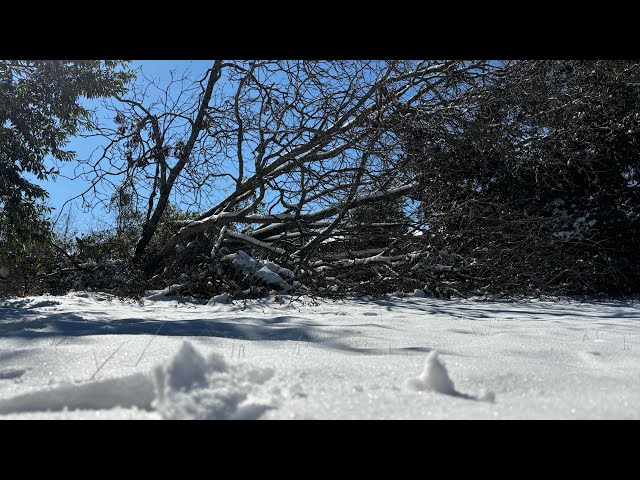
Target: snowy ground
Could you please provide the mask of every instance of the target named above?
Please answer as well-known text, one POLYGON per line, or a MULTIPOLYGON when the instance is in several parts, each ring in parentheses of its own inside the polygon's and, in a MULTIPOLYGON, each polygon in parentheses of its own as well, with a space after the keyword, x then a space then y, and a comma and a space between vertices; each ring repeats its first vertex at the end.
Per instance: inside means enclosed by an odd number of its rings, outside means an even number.
POLYGON ((210 419, 372 419, 469 418, 473 419, 586 418, 640 418, 640 308, 634 304, 614 303, 461 301, 410 297, 376 301, 362 300, 280 303, 275 299, 229 305, 204 305, 175 299, 145 298, 142 302, 122 301, 104 294, 74 293, 61 297, 48 296, 0 301, 0 418, 109 419, 205 418, 210 419))

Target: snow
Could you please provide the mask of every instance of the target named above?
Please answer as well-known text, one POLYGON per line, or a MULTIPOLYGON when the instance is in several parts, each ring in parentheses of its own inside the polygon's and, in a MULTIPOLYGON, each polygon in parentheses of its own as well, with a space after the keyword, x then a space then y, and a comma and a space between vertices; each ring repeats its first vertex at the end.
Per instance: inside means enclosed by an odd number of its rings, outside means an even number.
POLYGON ((245 235, 237 232, 227 231, 225 235, 230 238, 234 238, 243 242, 250 245, 254 245, 281 255, 286 253, 284 249, 278 247, 275 247, 269 243, 258 240, 248 235, 245 235))
POLYGON ((262 267, 257 271, 255 273, 255 277, 261 280, 267 284, 285 285, 283 279, 279 275, 266 267, 262 267))
POLYGON ((78 267, 82 269, 96 268, 97 267, 97 263, 92 261, 91 262, 87 262, 78 264, 78 267))
MULTIPOLYGON (((172 391, 183 391, 205 383, 205 375, 208 368, 208 363, 204 357, 198 352, 195 349, 191 343, 184 342, 179 350, 168 364, 159 366, 154 369, 154 376, 160 401, 164 398, 165 394, 172 391)), ((224 370, 225 364, 217 361, 216 365, 220 364, 220 369, 224 370)))
POLYGON ((102 293, 72 292, 64 296, 43 296, 0 300, 0 419, 429 419, 434 418, 507 419, 534 418, 638 419, 640 398, 640 309, 633 303, 614 302, 606 303, 539 300, 517 301, 437 299, 412 295, 380 299, 354 298, 338 301, 280 295, 254 301, 212 302, 206 304, 179 297, 159 297, 155 291, 139 301, 123 300, 102 293))
POLYGON ((290 290, 291 286, 281 277, 290 278, 294 277, 293 272, 274 263, 269 261, 261 262, 255 259, 241 249, 235 253, 227 255, 222 259, 225 261, 231 261, 233 265, 239 268, 244 275, 250 275, 254 276, 266 284, 271 285, 276 285, 281 289, 285 291, 290 290))
POLYGON ((406 384, 408 388, 419 391, 424 390, 430 390, 449 395, 457 395, 453 382, 449 376, 445 366, 438 360, 438 351, 432 351, 427 358, 424 369, 421 375, 417 377, 408 379, 406 384))
POLYGON ((265 267, 278 275, 283 278, 294 278, 294 273, 290 270, 280 266, 273 262, 269 261, 264 261, 263 263, 265 267))
POLYGON ((213 297, 208 301, 207 305, 213 305, 223 303, 221 304, 226 304, 230 302, 230 295, 227 293, 223 293, 213 297))
POLYGON ((253 274, 261 268, 261 264, 256 260, 248 254, 242 250, 240 250, 237 252, 223 257, 223 260, 231 260, 234 265, 241 269, 242 273, 246 275, 249 274, 253 274))
POLYGON ((207 359, 188 342, 184 342, 176 355, 165 365, 155 368, 155 392, 158 398, 152 403, 164 419, 201 419, 205 420, 228 419, 256 419, 272 406, 251 397, 252 393, 271 377, 274 372, 270 369, 247 369, 246 365, 236 366, 228 366, 222 356, 214 352, 207 359))

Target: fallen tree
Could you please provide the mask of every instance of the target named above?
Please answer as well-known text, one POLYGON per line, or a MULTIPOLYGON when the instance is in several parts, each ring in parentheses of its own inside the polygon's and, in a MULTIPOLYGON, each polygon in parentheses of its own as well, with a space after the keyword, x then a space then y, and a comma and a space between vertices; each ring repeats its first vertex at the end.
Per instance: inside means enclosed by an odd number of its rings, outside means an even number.
MULTIPOLYGON (((494 71, 488 62, 432 61, 261 61, 235 62, 215 61, 200 79, 178 74, 163 88, 151 81, 142 82, 110 106, 114 124, 100 127, 100 134, 109 140, 105 150, 84 164, 83 176, 93 182, 83 198, 87 203, 111 199, 115 190, 130 209, 141 212, 142 221, 132 260, 158 281, 186 244, 204 236, 210 241, 210 273, 226 252, 248 247, 258 257, 271 260, 293 272, 303 282, 318 284, 322 272, 347 266, 344 260, 331 260, 331 239, 362 233, 349 213, 364 206, 411 198, 417 184, 414 176, 406 167, 405 148, 392 127, 413 105, 430 105, 435 113, 447 106, 441 95, 452 88, 477 83, 494 71), (183 207, 195 212, 195 218, 175 223, 173 233, 160 244, 153 241, 171 198, 179 198, 183 207)), ((353 266, 381 263, 389 268, 399 254, 358 257, 358 248, 347 253, 353 266)), ((416 220, 407 215, 402 221, 406 229, 416 220)))
POLYGON ((637 104, 638 68, 635 62, 335 61, 217 61, 199 78, 176 74, 167 86, 147 79, 111 105, 113 124, 101 126, 99 133, 109 141, 104 149, 83 164, 81 174, 92 182, 83 200, 115 205, 123 218, 135 217, 129 260, 145 278, 146 286, 169 293, 257 295, 272 289, 327 294, 365 293, 377 294, 418 289, 434 295, 513 294, 626 295, 640 290, 637 250, 638 226, 637 134, 640 117, 637 104), (173 207, 185 213, 179 218, 169 218, 173 207), (278 269, 292 273, 284 279, 278 269))

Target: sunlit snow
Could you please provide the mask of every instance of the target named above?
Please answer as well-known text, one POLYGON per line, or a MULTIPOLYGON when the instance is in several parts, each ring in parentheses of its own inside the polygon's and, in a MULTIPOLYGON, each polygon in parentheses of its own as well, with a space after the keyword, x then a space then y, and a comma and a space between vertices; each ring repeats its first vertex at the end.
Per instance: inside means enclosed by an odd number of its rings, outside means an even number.
POLYGON ((581 303, 573 301, 505 301, 432 299, 419 290, 416 295, 378 299, 355 298, 337 301, 275 295, 263 300, 240 301, 219 297, 208 303, 163 296, 154 291, 139 301, 122 301, 107 294, 75 292, 62 296, 44 296, 0 301, 0 418, 225 419, 251 419, 594 418, 640 418, 640 309, 633 303, 581 303))

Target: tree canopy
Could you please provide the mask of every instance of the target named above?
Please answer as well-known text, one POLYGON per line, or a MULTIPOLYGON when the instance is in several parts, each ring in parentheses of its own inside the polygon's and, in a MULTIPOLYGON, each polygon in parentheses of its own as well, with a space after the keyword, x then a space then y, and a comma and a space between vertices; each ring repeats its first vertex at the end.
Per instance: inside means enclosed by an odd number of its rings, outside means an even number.
POLYGON ((49 229, 45 215, 47 211, 42 201, 47 197, 47 191, 29 180, 25 174, 30 174, 41 181, 56 174, 55 162, 66 162, 74 159, 74 152, 66 150, 65 146, 69 138, 91 123, 90 112, 82 103, 83 98, 107 97, 124 91, 126 84, 132 77, 122 62, 89 60, 79 61, 28 60, 1 60, 0 65, 0 238, 2 254, 5 258, 26 253, 37 238, 45 236, 49 229), (48 157, 53 161, 48 165, 44 160, 48 157))

